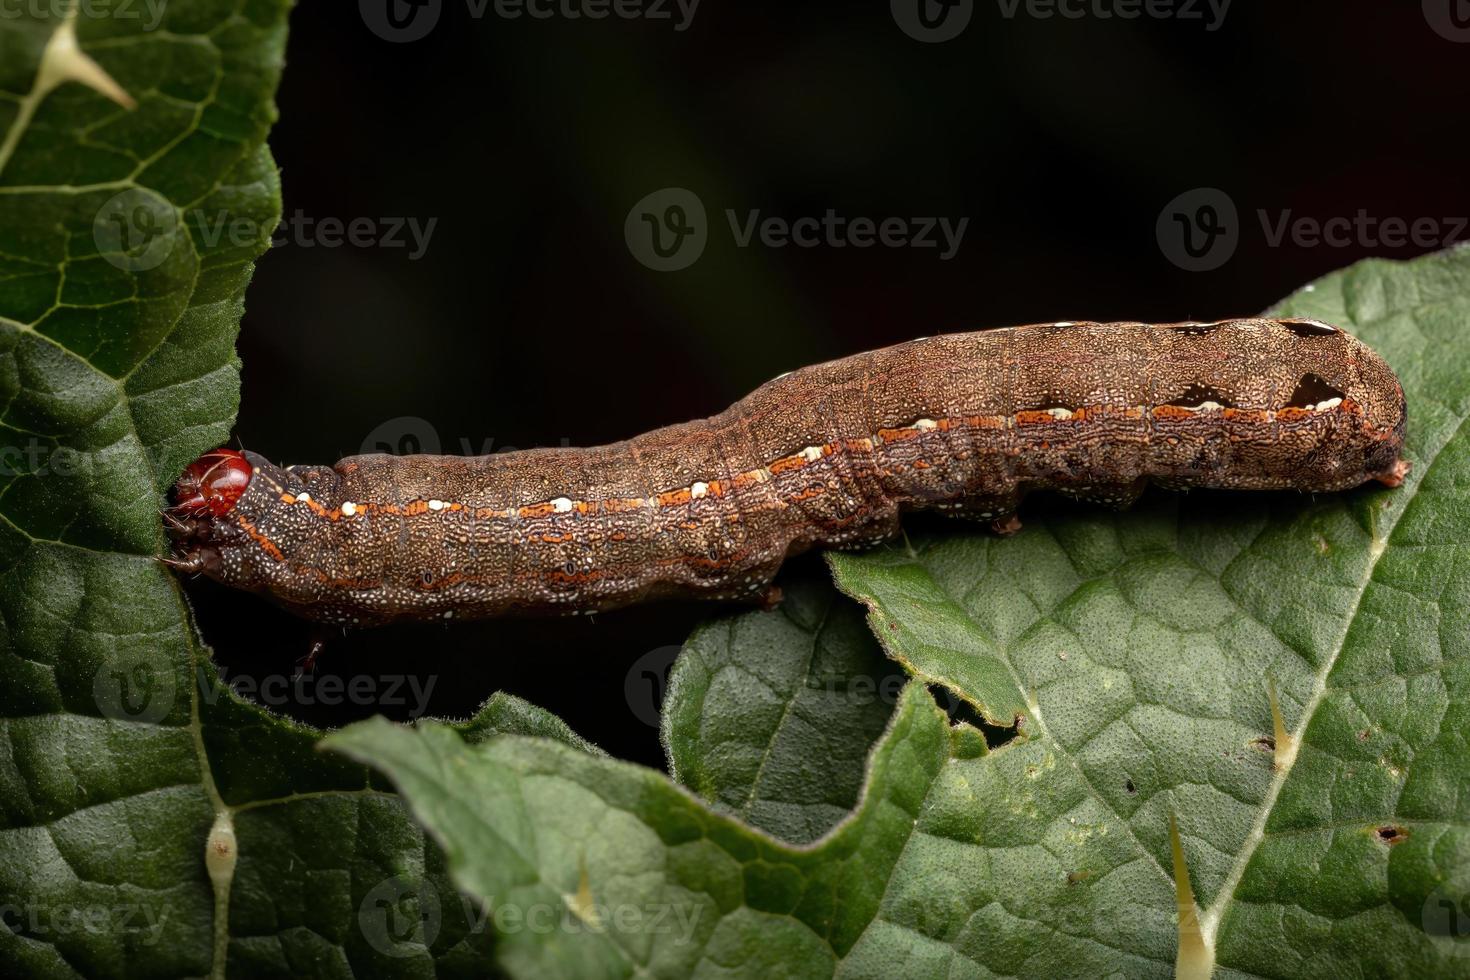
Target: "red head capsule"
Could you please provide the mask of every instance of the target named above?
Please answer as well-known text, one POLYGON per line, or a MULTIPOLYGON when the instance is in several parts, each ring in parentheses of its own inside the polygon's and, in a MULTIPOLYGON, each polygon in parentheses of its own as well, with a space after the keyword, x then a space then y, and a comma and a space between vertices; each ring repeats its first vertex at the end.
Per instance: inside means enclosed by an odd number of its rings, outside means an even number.
POLYGON ((175 485, 173 494, 176 510, 190 512, 206 511, 213 516, 223 516, 229 512, 243 494, 252 476, 252 467, 240 452, 223 447, 205 454, 187 467, 175 485))

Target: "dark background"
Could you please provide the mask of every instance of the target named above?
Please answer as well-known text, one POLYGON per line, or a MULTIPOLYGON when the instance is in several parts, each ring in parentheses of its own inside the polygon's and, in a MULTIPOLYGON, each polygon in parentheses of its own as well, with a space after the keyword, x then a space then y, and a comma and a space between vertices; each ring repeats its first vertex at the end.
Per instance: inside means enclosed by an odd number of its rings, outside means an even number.
MULTIPOLYGON (((659 425, 713 413, 770 377, 801 365, 933 333, 1056 319, 1179 320, 1256 313, 1315 277, 1369 255, 1407 257, 1430 249, 1358 239, 1343 247, 1270 244, 1256 213, 1448 219, 1467 214, 1465 98, 1470 46, 1440 36, 1450 5, 1235 1, 1218 31, 1199 20, 1005 17, 997 0, 977 0, 965 32, 946 43, 920 43, 900 30, 887 4, 701 2, 687 31, 666 20, 472 17, 467 0, 444 0, 436 28, 410 44, 377 37, 353 4, 316 2, 296 10, 272 149, 282 170, 286 217, 371 219, 383 235, 394 218, 438 219, 422 258, 410 260, 411 247, 327 247, 317 231, 289 231, 257 267, 239 345, 245 372, 238 441, 283 463, 332 462, 375 441, 455 453, 616 440, 659 425), (937 249, 734 246, 723 210, 778 216, 970 217, 958 255, 942 262, 937 249), (689 269, 657 273, 638 263, 624 242, 624 222, 636 201, 670 185, 694 190, 709 211, 709 247, 689 269), (1162 211, 1179 195, 1204 186, 1223 190, 1238 208, 1234 255, 1212 272, 1180 269, 1155 231, 1162 211)), ((710 606, 677 603, 576 619, 363 630, 332 643, 316 676, 434 677, 430 713, 463 717, 498 688, 545 706, 616 755, 662 766, 656 731, 630 710, 624 680, 651 702, 657 673, 710 606)), ((227 676, 287 674, 309 643, 307 626, 252 597, 198 582, 189 591, 227 676)), ((406 707, 288 702, 279 709, 315 724, 337 724, 378 711, 405 718, 406 707)))

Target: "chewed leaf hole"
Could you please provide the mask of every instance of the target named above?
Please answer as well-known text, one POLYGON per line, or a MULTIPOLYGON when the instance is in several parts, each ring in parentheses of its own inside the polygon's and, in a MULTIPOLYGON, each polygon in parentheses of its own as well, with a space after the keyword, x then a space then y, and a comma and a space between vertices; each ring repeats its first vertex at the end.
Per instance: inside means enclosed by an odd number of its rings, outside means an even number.
POLYGON ((1194 383, 1189 385, 1180 395, 1164 403, 1168 405, 1187 408, 1198 408, 1204 406, 1217 406, 1223 408, 1233 408, 1237 405, 1224 393, 1210 385, 1194 383))
POLYGON ((989 723, 972 704, 948 688, 932 683, 928 689, 938 705, 946 712, 951 725, 968 725, 983 734, 988 749, 994 750, 1014 740, 1019 733, 1019 725, 999 726, 989 723))
POLYGON ((1274 754, 1276 747, 1276 741, 1274 737, 1268 735, 1253 739, 1249 744, 1253 747, 1262 752, 1274 754))
POLYGON ((1317 375, 1308 373, 1301 378, 1291 396, 1284 407, 1291 408, 1306 408, 1325 401, 1345 398, 1346 394, 1317 375))
POLYGON ((1136 795, 1138 791, 1133 781, 1129 778, 1124 781, 1124 790, 1129 795, 1136 795))
POLYGON ((1400 825, 1392 824, 1385 824, 1375 829, 1375 834, 1380 841, 1391 846, 1402 842, 1408 838, 1408 830, 1400 825))

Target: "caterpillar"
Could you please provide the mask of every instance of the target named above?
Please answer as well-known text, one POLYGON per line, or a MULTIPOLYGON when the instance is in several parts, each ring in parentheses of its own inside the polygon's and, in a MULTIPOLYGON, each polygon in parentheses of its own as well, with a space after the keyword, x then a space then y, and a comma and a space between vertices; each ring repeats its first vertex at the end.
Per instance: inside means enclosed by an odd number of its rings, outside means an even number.
POLYGON ((217 449, 190 465, 176 484, 166 519, 176 548, 170 564, 269 597, 308 619, 346 625, 543 613, 588 613, 666 597, 751 598, 763 597, 784 558, 810 548, 862 548, 894 535, 902 512, 926 508, 987 522, 1001 534, 1019 530, 1015 509, 1028 490, 1044 489, 1123 508, 1151 481, 1166 488, 1340 491, 1372 480, 1398 487, 1410 465, 1401 457, 1407 413, 1403 389, 1386 362, 1338 327, 1310 319, 1238 319, 1154 325, 1139 323, 1053 323, 932 337, 801 369, 774 379, 719 414, 599 447, 534 449, 480 457, 360 455, 326 466, 278 467, 253 452, 217 449))

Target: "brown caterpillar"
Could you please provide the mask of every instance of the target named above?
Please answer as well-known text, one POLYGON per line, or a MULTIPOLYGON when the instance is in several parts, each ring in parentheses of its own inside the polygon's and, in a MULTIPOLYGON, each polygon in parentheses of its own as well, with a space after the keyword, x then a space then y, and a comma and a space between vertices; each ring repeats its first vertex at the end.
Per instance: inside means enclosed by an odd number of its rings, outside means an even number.
POLYGON ((1016 530, 1015 508, 1027 490, 1044 488, 1121 507, 1132 503, 1150 479, 1163 486, 1338 491, 1372 480, 1397 487, 1410 466, 1401 456, 1407 409, 1401 384, 1378 354, 1336 327, 1308 319, 1242 319, 1210 323, 1055 323, 923 339, 798 370, 769 382, 719 415, 599 447, 530 450, 482 457, 356 455, 334 465, 279 468, 254 453, 217 450, 191 466, 177 484, 169 518, 180 568, 261 593, 312 620, 346 624, 604 610, 658 597, 750 598, 762 593, 786 557, 811 547, 872 546, 896 532, 904 510, 934 508, 991 522, 1001 533, 1016 530))

